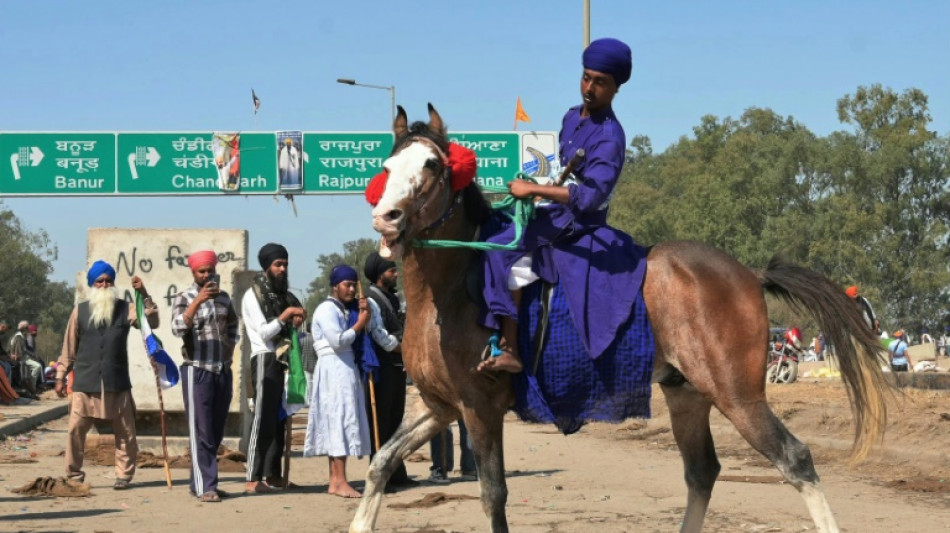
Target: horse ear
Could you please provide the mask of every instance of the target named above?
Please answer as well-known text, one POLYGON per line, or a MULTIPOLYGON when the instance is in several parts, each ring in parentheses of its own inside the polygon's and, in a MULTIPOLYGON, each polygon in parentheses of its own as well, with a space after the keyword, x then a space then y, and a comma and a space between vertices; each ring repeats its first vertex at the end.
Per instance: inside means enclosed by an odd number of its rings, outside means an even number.
POLYGON ((402 106, 397 106, 397 115, 394 120, 393 127, 393 131, 397 139, 404 136, 408 133, 408 127, 407 114, 402 106))
POLYGON ((430 131, 438 135, 445 135, 445 129, 444 124, 439 114, 431 103, 428 103, 428 109, 430 120, 428 126, 430 131))

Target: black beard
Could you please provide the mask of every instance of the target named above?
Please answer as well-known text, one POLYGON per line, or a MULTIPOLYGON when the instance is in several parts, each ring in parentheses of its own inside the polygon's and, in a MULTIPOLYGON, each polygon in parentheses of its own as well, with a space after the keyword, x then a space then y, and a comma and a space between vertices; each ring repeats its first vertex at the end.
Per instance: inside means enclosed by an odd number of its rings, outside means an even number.
POLYGON ((273 291, 278 294, 285 294, 288 290, 289 283, 286 274, 277 276, 275 276, 269 271, 265 274, 267 275, 273 291))

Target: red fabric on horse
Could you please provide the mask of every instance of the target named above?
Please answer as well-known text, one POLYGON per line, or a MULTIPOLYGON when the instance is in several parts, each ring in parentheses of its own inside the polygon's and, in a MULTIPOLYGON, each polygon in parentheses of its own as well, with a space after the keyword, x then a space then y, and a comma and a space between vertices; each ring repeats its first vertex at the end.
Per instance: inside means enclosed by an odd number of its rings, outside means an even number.
POLYGON ((476 156, 475 151, 454 143, 450 143, 448 152, 449 164, 451 168, 451 185, 453 191, 458 191, 463 189, 469 185, 473 180, 476 174, 477 166, 476 156))
POLYGON ((373 177, 364 192, 364 195, 368 203, 374 207, 377 205, 385 189, 387 178, 388 180, 388 172, 384 170, 373 177))

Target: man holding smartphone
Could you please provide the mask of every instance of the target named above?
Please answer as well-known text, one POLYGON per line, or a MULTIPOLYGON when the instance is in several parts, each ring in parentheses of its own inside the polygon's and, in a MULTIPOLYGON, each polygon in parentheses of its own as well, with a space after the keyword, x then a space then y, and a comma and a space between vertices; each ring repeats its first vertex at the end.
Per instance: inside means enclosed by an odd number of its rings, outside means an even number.
POLYGON ((238 336, 238 318, 228 294, 219 288, 220 277, 216 272, 217 256, 213 250, 190 253, 188 260, 194 282, 190 287, 176 296, 173 306, 171 329, 174 335, 183 339, 181 374, 185 411, 189 427, 189 445, 192 464, 190 479, 190 491, 202 502, 219 502, 223 491, 218 490, 217 451, 222 441, 230 403, 232 398, 232 376, 231 365, 238 336))

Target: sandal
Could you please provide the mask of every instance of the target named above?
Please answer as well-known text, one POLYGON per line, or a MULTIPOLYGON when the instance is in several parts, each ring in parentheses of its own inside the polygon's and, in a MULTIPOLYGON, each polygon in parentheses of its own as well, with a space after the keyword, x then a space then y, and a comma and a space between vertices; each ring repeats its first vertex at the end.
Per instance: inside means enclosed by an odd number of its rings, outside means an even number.
POLYGON ((222 501, 216 491, 210 491, 201 495, 198 499, 200 502, 207 503, 218 503, 222 501))
POLYGON ((130 480, 120 479, 116 479, 116 480, 113 486, 113 490, 125 490, 130 488, 131 482, 130 480))

